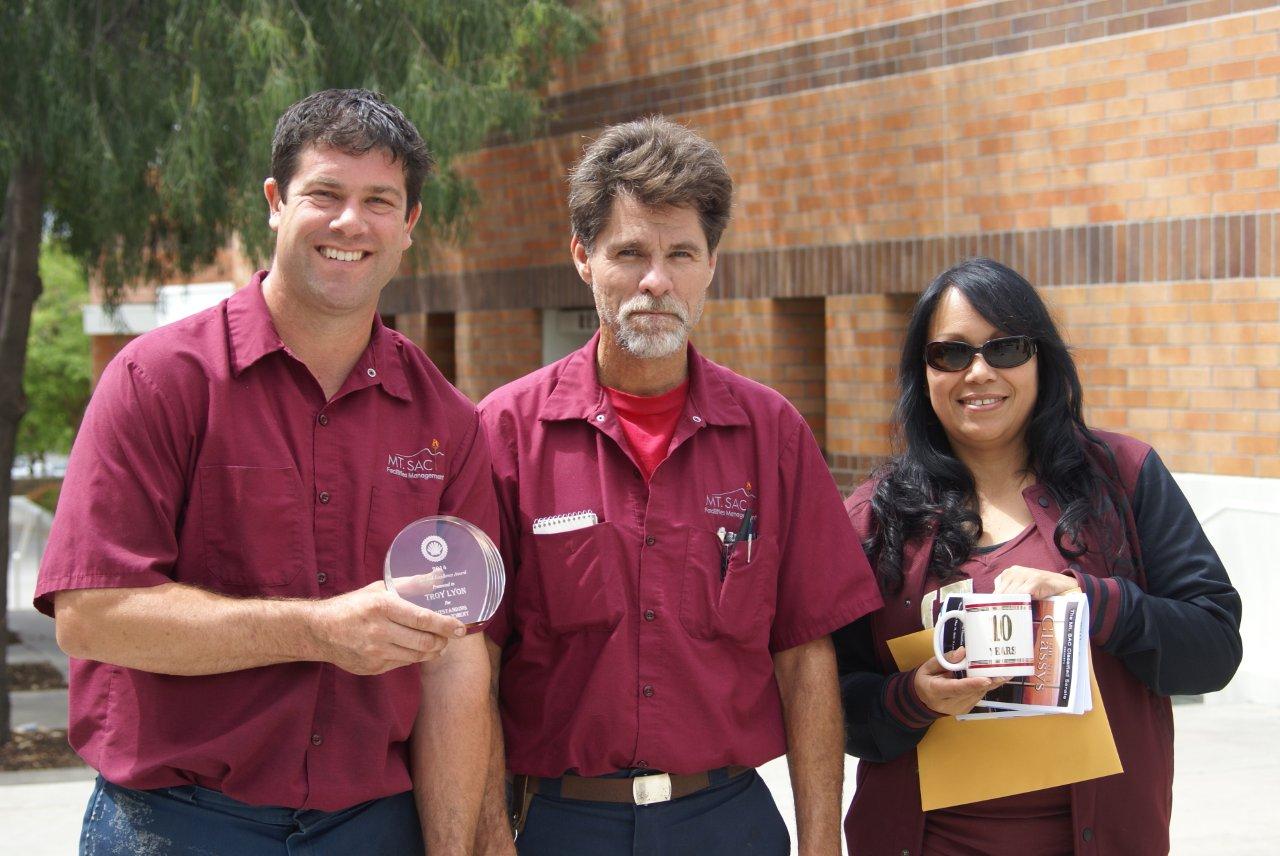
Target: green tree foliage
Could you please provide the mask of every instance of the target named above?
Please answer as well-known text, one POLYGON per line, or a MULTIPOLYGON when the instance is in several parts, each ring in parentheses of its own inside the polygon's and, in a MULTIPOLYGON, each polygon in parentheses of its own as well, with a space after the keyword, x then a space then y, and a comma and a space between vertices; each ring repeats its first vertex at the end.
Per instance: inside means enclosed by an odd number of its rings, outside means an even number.
POLYGON ((91 358, 89 337, 84 333, 81 309, 89 299, 87 279, 82 266, 57 243, 47 241, 41 251, 39 269, 43 289, 32 316, 24 381, 27 409, 19 427, 16 451, 34 461, 42 460, 47 454, 68 452, 90 394, 91 358))
MULTIPOLYGON (((51 228, 72 255, 100 275, 109 301, 135 278, 160 279, 194 266, 238 234, 249 251, 262 258, 270 241, 261 197, 274 121, 287 105, 317 88, 362 86, 379 89, 416 121, 440 166, 424 190, 424 225, 447 239, 463 228, 476 192, 455 170, 456 159, 496 135, 521 135, 539 120, 540 90, 558 61, 586 47, 595 26, 574 0, 2 0, 0 8, 0 180, 5 193, 0 225, 0 498, 6 517, 17 426, 25 408, 22 383, 31 310, 40 290, 37 256, 42 233, 51 228)), ((0 742, 8 738, 7 680, 0 668, 0 742)), ((0 577, 0 636, 4 632, 5 580, 0 577)), ((0 554, 7 555, 8 526, 0 524, 0 554)))

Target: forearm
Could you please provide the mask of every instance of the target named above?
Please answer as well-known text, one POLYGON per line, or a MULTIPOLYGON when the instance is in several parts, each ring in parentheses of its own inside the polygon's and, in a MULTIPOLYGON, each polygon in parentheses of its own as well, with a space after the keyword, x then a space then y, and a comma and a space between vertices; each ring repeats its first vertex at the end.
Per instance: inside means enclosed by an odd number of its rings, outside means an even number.
POLYGON ((235 598, 176 583, 143 588, 70 590, 56 594, 56 628, 59 645, 71 656, 163 674, 180 675, 202 675, 228 672, 285 662, 319 659, 319 648, 311 627, 309 601, 235 598))
MULTIPOLYGON (((1106 610, 1117 614, 1109 635, 1095 634, 1093 638, 1107 652, 1119 657, 1133 674, 1153 691, 1161 695, 1198 694, 1220 690, 1234 674, 1242 656, 1242 645, 1238 629, 1239 601, 1233 594, 1234 604, 1226 607, 1208 597, 1187 601, 1157 597, 1143 591, 1131 580, 1105 579, 1093 584, 1098 588, 1110 588, 1106 610)), ((1090 600, 1091 607, 1104 599, 1090 600)))
POLYGON ((843 776, 843 724, 834 652, 829 637, 816 640, 775 655, 775 668, 781 696, 788 750, 787 755, 795 803, 799 854, 840 854, 840 816, 843 776))
POLYGON ((476 836, 475 853, 481 856, 495 856, 499 854, 514 854, 514 844, 506 796, 504 740, 498 703, 499 699, 498 690, 501 649, 486 639, 486 646, 489 652, 491 675, 490 710, 490 738, 487 776, 476 836))
POLYGON ((923 703, 915 690, 913 670, 884 674, 876 658, 871 619, 863 618, 831 635, 835 647, 845 728, 845 752, 858 758, 875 762, 887 762, 913 750, 923 737, 932 721, 939 716, 923 703))
POLYGON ((479 812, 487 775, 490 743, 489 692, 489 662, 481 633, 450 644, 442 656, 422 667, 422 696, 412 744, 414 792, 429 855, 470 854, 475 840, 479 812))
POLYGON ((877 762, 890 761, 913 750, 923 738, 929 726, 940 715, 928 709, 914 691, 913 670, 889 676, 868 672, 840 676, 840 688, 846 728, 845 751, 860 759, 877 762))
POLYGON ((1122 659, 1133 674, 1152 690, 1162 695, 1203 693, 1221 689, 1230 680, 1240 662, 1242 647, 1239 632, 1241 601, 1222 563, 1177 483, 1153 450, 1144 461, 1134 490, 1133 503, 1137 540, 1145 577, 1144 586, 1123 577, 1092 577, 1079 571, 1075 574, 1091 603, 1091 641, 1122 659))

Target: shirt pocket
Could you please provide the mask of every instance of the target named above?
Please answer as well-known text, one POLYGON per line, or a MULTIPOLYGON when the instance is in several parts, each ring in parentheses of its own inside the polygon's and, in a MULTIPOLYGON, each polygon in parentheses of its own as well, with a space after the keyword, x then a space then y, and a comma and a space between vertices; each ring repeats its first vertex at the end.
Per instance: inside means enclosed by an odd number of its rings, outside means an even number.
POLYGON ((623 614, 625 596, 617 566, 622 560, 615 530, 608 522, 568 532, 532 535, 538 563, 537 577, 543 603, 542 613, 549 628, 557 634, 610 631, 617 626, 623 614))
POLYGON ((441 483, 433 480, 421 490, 380 488, 374 487, 371 495, 369 516, 365 544, 364 578, 354 581, 355 588, 383 578, 386 554, 392 542, 405 526, 419 519, 439 513, 440 488, 433 486, 441 483))
POLYGON ((723 547, 716 533, 699 529, 689 529, 680 608, 680 620, 689 636, 700 639, 730 639, 741 643, 768 642, 768 630, 774 610, 772 601, 765 596, 775 586, 777 559, 776 548, 772 539, 759 536, 751 541, 749 561, 746 541, 732 549, 723 581, 720 576, 723 547))
POLYGON ((303 485, 295 469, 290 467, 206 466, 200 469, 201 518, 205 565, 209 574, 226 585, 247 588, 277 587, 289 585, 302 569, 304 555, 303 485))

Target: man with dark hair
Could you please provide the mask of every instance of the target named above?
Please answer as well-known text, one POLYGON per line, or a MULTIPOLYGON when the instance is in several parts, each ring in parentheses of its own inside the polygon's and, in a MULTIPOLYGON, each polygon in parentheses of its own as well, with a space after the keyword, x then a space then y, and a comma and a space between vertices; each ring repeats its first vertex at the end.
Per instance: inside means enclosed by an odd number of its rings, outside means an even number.
POLYGON ((291 106, 278 123, 265 193, 276 244, 273 265, 221 305, 143 336, 128 345, 106 369, 77 437, 36 594, 36 607, 55 617, 59 644, 73 657, 69 696, 71 744, 100 774, 85 814, 82 853, 249 854, 423 853, 464 853, 473 842, 488 742, 489 665, 482 639, 455 620, 401 601, 383 585, 383 556, 402 526, 428 514, 451 514, 498 533, 489 459, 474 407, 448 383, 420 350, 378 321, 378 295, 396 270, 421 211, 418 195, 431 161, 419 133, 400 111, 372 91, 331 89, 291 106))
POLYGON ((503 811, 502 768, 510 772, 520 854, 787 854, 789 836, 769 792, 752 768, 786 752, 793 781, 801 853, 839 854, 843 732, 834 656, 828 633, 880 606, 880 597, 813 435, 800 414, 780 395, 703 358, 686 340, 702 313, 731 206, 732 181, 715 146, 679 124, 655 118, 611 127, 589 146, 570 178, 571 258, 594 295, 601 331, 583 349, 491 394, 479 408, 494 461, 509 586, 506 601, 487 631, 501 702, 479 845, 484 853, 510 852, 513 844, 503 811))

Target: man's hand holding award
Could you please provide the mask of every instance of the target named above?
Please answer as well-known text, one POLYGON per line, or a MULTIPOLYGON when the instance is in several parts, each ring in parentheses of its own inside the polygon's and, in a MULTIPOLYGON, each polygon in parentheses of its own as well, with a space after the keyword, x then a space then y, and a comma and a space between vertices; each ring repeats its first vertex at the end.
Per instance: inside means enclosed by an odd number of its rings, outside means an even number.
POLYGON ((431 516, 416 520, 404 527, 388 548, 384 565, 384 578, 388 589, 411 603, 457 619, 470 627, 481 625, 492 617, 501 601, 505 585, 505 575, 501 557, 492 540, 479 528, 458 518, 449 516, 431 516))

